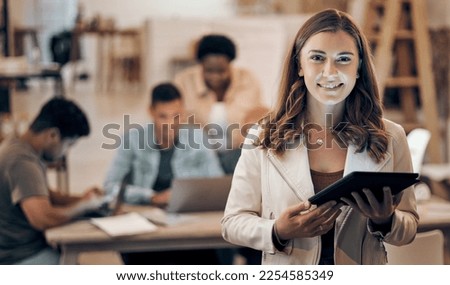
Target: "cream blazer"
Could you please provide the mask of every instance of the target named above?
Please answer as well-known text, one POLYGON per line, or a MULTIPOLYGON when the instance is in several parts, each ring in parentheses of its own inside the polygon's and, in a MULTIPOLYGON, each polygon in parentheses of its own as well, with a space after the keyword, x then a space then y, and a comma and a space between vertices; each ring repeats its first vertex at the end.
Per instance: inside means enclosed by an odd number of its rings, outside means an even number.
MULTIPOLYGON (((263 251, 262 264, 317 264, 320 256, 321 242, 320 237, 292 239, 283 252, 277 251, 272 242, 271 233, 274 222, 286 208, 304 201, 314 194, 309 165, 307 150, 303 145, 287 150, 283 156, 277 156, 272 151, 252 146, 252 141, 257 135, 257 131, 253 129, 249 134, 243 147, 242 154, 235 170, 230 193, 222 221, 222 232, 224 239, 231 243, 263 251)), ((404 191, 401 201, 394 214, 391 231, 384 236, 381 232, 374 231, 369 220, 346 205, 335 223, 335 264, 386 264, 386 253, 383 242, 395 245, 409 244, 415 237, 419 218, 417 213, 415 197, 412 186, 404 191)), ((411 158, 404 129, 398 124, 385 120, 385 124, 389 135, 388 151, 384 160, 379 163, 374 162, 366 152, 356 153, 354 145, 350 145, 347 152, 344 175, 353 171, 412 172, 411 158)))

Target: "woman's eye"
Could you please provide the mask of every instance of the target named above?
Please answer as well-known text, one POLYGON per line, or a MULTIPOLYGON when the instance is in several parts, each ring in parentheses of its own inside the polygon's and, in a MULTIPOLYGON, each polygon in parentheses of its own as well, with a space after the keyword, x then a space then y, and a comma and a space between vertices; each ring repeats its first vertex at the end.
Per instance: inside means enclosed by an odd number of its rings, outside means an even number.
POLYGON ((345 57, 341 57, 337 58, 337 62, 342 63, 347 63, 351 62, 352 58, 351 60, 351 57, 343 56, 345 57))
POLYGON ((320 55, 312 55, 310 58, 311 60, 316 61, 323 61, 324 59, 324 57, 320 55))

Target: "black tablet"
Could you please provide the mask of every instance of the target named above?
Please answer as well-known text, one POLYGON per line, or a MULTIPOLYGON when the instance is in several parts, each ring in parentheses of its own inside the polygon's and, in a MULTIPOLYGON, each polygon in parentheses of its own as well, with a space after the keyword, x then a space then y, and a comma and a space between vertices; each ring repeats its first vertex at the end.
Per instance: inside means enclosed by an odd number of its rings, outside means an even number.
POLYGON ((354 200, 350 193, 357 192, 361 193, 361 197, 365 199, 365 195, 362 191, 363 188, 369 188, 380 202, 383 198, 383 187, 389 186, 393 195, 396 195, 408 187, 420 181, 418 178, 419 174, 417 173, 395 172, 367 172, 357 171, 348 174, 341 179, 332 184, 308 199, 313 204, 320 205, 331 200, 339 201, 342 196, 354 200))

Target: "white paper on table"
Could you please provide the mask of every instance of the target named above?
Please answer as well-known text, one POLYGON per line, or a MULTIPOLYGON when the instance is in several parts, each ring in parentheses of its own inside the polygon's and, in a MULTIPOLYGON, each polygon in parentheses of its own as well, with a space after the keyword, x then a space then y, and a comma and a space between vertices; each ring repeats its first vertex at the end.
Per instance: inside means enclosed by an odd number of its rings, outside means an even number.
POLYGON ((115 216, 98 218, 92 218, 91 222, 111 236, 119 236, 132 235, 151 232, 157 230, 157 226, 144 217, 137 213, 131 212, 132 213, 123 214, 115 216))

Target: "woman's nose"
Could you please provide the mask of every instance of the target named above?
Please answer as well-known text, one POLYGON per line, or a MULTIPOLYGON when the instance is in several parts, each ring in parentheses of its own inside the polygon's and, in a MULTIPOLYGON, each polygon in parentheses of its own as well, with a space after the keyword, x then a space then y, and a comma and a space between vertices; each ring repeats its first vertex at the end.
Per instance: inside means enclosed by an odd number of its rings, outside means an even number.
POLYGON ((322 72, 322 75, 325 77, 333 76, 337 75, 337 69, 333 61, 327 61, 324 66, 324 68, 322 72))

